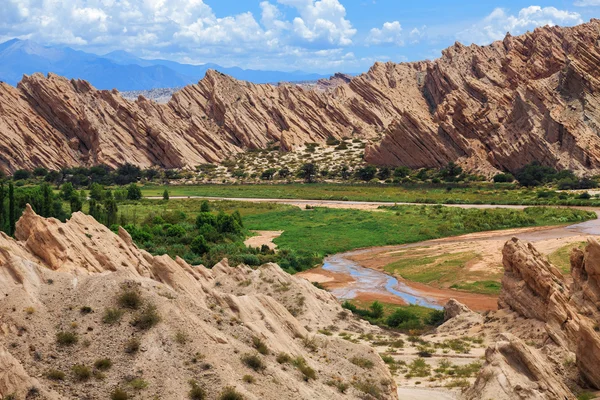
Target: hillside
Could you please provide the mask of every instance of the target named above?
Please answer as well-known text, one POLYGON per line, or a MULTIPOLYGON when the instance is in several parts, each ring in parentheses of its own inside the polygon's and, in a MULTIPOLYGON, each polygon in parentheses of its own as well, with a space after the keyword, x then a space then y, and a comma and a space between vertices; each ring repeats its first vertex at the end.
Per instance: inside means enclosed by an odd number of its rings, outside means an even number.
POLYGON ((143 167, 191 168, 206 162, 218 162, 243 151, 278 144, 282 150, 289 151, 310 142, 324 142, 328 137, 365 139, 371 142, 364 154, 368 163, 416 168, 445 166, 449 161, 456 161, 473 171, 490 174, 498 170, 514 171, 534 160, 558 168, 569 168, 582 173, 600 173, 600 134, 597 121, 599 100, 599 20, 571 28, 547 27, 516 37, 509 36, 488 46, 464 46, 457 43, 444 51, 441 58, 432 62, 375 64, 368 72, 330 90, 313 90, 294 85, 258 85, 240 81, 214 71, 208 71, 204 79, 177 92, 167 104, 162 105, 143 99, 132 102, 122 99, 118 92, 98 91, 86 82, 51 76, 25 76, 16 89, 6 84, 0 85, 0 168, 6 171, 42 165, 49 168, 72 165, 105 163, 113 167, 130 161, 143 167))

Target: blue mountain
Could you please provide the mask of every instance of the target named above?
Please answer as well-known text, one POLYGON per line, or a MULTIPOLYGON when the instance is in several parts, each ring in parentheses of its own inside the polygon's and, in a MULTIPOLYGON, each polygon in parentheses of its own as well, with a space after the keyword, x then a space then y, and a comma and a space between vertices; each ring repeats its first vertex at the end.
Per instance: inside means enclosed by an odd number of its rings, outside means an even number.
POLYGON ((208 69, 214 69, 238 79, 258 83, 268 83, 316 80, 327 76, 296 71, 292 72, 248 70, 238 68, 226 68, 215 64, 189 65, 166 60, 146 60, 124 51, 117 51, 102 55, 92 54, 62 46, 44 46, 28 40, 13 39, 0 44, 0 80, 16 86, 24 74, 30 75, 36 72, 46 73, 52 72, 62 76, 87 80, 95 87, 101 89, 117 89, 121 91, 144 90, 159 88, 179 87, 194 83, 203 78, 208 69))

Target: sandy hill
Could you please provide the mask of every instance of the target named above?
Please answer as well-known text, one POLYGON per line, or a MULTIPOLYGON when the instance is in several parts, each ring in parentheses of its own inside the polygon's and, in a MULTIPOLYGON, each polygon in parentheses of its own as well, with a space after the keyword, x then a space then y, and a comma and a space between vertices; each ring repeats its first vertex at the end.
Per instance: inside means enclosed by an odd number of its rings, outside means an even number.
POLYGON ((203 398, 190 396, 193 388, 202 388, 210 399, 217 398, 229 387, 247 399, 315 399, 358 398, 365 395, 365 390, 376 390, 382 399, 396 398, 395 385, 385 364, 371 347, 318 333, 319 329, 331 326, 355 332, 372 332, 375 328, 349 317, 332 295, 313 286, 307 281, 288 275, 275 265, 266 265, 255 270, 244 267, 230 267, 225 260, 211 270, 166 257, 155 257, 137 248, 123 229, 116 235, 88 216, 77 212, 67 223, 39 217, 29 207, 17 224, 16 240, 1 235, 0 240, 0 398, 109 399, 118 388, 129 393, 129 398, 160 399, 203 398), (353 357, 369 360, 373 368, 365 369, 349 361, 353 357))

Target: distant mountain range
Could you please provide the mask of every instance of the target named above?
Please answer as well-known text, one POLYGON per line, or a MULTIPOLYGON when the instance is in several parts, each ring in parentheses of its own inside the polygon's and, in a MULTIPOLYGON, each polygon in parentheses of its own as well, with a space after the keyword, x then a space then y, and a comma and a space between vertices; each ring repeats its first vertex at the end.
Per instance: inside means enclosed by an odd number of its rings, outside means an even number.
POLYGON ((148 60, 139 58, 125 51, 116 51, 101 56, 61 46, 44 46, 29 40, 14 39, 0 44, 0 81, 15 85, 19 82, 24 74, 30 75, 36 72, 46 73, 51 72, 70 78, 85 79, 98 89, 116 89, 123 91, 148 90, 158 88, 180 87, 197 82, 204 77, 207 70, 214 69, 237 79, 258 83, 294 82, 315 80, 327 77, 323 75, 298 71, 293 72, 248 70, 235 67, 227 68, 214 64, 190 65, 164 60, 148 60))

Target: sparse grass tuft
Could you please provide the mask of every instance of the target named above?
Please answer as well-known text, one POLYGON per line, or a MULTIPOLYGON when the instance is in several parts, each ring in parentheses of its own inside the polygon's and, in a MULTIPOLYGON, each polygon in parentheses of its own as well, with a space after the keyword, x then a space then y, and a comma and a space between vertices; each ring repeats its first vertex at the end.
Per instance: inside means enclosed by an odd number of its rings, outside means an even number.
POLYGON ((140 348, 141 344, 139 339, 135 338, 131 338, 125 345, 125 352, 128 354, 134 354, 138 352, 140 348))
POLYGON ((63 381, 65 378, 66 374, 62 371, 54 369, 50 370, 46 372, 46 377, 51 380, 58 381, 63 381))
POLYGON ((132 321, 132 325, 142 330, 148 330, 150 329, 160 322, 161 318, 155 306, 149 303, 140 313, 138 313, 132 321))
POLYGON ((259 337, 253 336, 255 337, 252 337, 253 347, 261 354, 266 355, 270 354, 267 346, 259 337))
POLYGON ((118 388, 115 388, 111 394, 111 400, 128 400, 129 398, 129 396, 127 392, 122 389, 117 387, 118 388))
POLYGON ((92 372, 90 368, 84 365, 79 364, 75 365, 71 368, 71 369, 74 375, 75 380, 82 382, 82 381, 86 381, 90 379, 92 375, 92 372))
POLYGON ((257 354, 245 354, 241 357, 241 361, 248 367, 258 372, 264 370, 266 367, 262 360, 261 359, 257 354))
POLYGON ((119 309, 113 308, 107 308, 103 316, 102 322, 106 324, 113 325, 119 322, 123 314, 123 311, 119 309))
POLYGON ((304 358, 300 357, 297 357, 297 358, 293 360, 293 365, 303 374, 303 378, 305 381, 309 381, 311 379, 316 379, 316 374, 315 370, 308 366, 304 358))
POLYGON ((191 400, 204 400, 207 398, 206 391, 202 388, 198 382, 194 380, 189 380, 189 384, 191 387, 189 392, 188 395, 191 400))
POLYGON ((77 333, 73 332, 61 331, 62 332, 58 332, 56 336, 57 344, 61 346, 71 346, 77 344, 79 340, 77 333))
POLYGON ((286 353, 282 353, 284 352, 277 354, 276 361, 280 364, 284 364, 288 363, 292 360, 290 356, 286 353))
POLYGON ((243 400, 244 398, 240 393, 236 391, 234 387, 226 387, 220 395, 218 400, 243 400))
POLYGON ((129 309, 136 310, 140 308, 142 304, 142 300, 140 295, 138 291, 133 289, 125 289, 118 298, 118 303, 120 307, 129 309))
POLYGON ((373 368, 374 364, 371 360, 361 357, 355 357, 357 356, 350 358, 350 362, 362 368, 369 369, 373 368))
POLYGON ((244 382, 251 384, 255 383, 255 378, 251 375, 245 374, 247 375, 244 375, 242 379, 243 379, 244 382))
POLYGON ((95 361, 94 366, 97 369, 101 371, 105 371, 111 368, 112 366, 112 362, 110 359, 106 358, 102 359, 99 359, 95 361))

